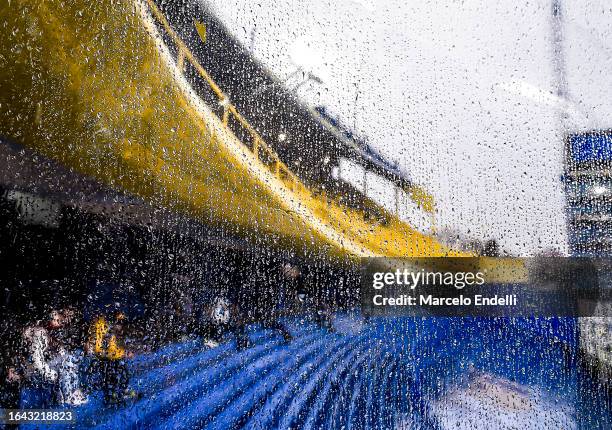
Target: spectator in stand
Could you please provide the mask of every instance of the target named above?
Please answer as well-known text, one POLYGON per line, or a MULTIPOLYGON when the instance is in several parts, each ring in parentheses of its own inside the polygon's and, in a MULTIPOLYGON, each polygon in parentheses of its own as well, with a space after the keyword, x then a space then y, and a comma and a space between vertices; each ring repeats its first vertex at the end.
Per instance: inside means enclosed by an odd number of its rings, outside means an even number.
POLYGON ((332 311, 326 303, 323 296, 310 289, 305 275, 297 264, 285 263, 282 267, 282 283, 286 292, 293 297, 295 297, 295 309, 290 309, 291 311, 300 313, 307 312, 312 314, 315 322, 321 326, 327 329, 333 330, 332 317, 332 311))
POLYGON ((119 404, 135 396, 134 392, 129 390, 129 373, 126 360, 133 357, 133 353, 127 350, 125 328, 126 316, 119 312, 114 315, 114 320, 110 323, 102 316, 96 318, 91 328, 90 339, 86 349, 94 356, 87 373, 97 373, 100 378, 93 388, 100 388, 103 392, 103 396, 105 404, 119 404))
POLYGON ((248 338, 245 333, 241 330, 241 327, 236 327, 237 322, 235 316, 236 310, 225 297, 216 297, 212 302, 201 307, 198 324, 196 328, 196 333, 204 338, 204 344, 209 347, 217 347, 221 341, 224 333, 230 332, 235 333, 238 349, 245 349, 248 345, 248 338))
POLYGON ((52 345, 55 352, 55 356, 51 362, 53 366, 58 372, 58 385, 56 391, 56 398, 59 403, 76 406, 87 402, 87 398, 83 393, 80 387, 79 368, 83 358, 82 344, 84 339, 81 321, 76 311, 71 308, 66 308, 59 312, 54 313, 50 323, 50 331, 53 341, 52 345))
POLYGON ((231 326, 236 336, 239 348, 249 346, 245 330, 247 324, 256 323, 267 329, 273 330, 281 334, 285 342, 290 342, 293 336, 280 320, 288 308, 287 298, 291 300, 296 297, 293 290, 294 282, 286 284, 283 279, 284 273, 284 268, 275 264, 271 265, 256 265, 250 269, 243 269, 238 280, 244 287, 230 289, 231 302, 235 304, 235 318, 232 322, 231 326), (251 269, 253 275, 247 275, 251 269), (246 294, 252 290, 253 294, 246 294))
POLYGON ((68 309, 51 311, 47 322, 34 324, 26 328, 22 334, 28 348, 28 358, 25 372, 28 380, 28 385, 25 396, 21 396, 26 406, 31 407, 37 406, 42 407, 55 403, 77 406, 87 402, 87 398, 80 389, 79 376, 79 366, 80 358, 78 352, 70 349, 75 344, 69 342, 66 334, 69 330, 74 318, 74 311, 68 309))

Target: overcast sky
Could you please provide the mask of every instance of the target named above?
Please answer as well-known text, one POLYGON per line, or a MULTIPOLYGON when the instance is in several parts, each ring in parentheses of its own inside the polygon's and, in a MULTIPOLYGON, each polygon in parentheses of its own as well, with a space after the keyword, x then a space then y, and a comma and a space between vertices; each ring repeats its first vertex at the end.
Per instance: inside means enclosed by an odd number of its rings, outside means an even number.
POLYGON ((300 65, 314 72, 325 83, 302 86, 298 94, 307 104, 323 104, 363 135, 389 160, 398 162, 408 176, 434 194, 440 211, 437 221, 439 227, 453 229, 470 236, 498 239, 503 248, 515 254, 526 254, 552 247, 564 249, 566 238, 563 189, 560 181, 563 157, 559 109, 565 109, 570 114, 569 131, 612 126, 612 2, 605 0, 566 1, 563 30, 569 92, 567 101, 556 98, 552 51, 551 0, 511 1, 470 0, 458 1, 363 0, 307 1, 281 0, 209 0, 210 5, 241 42, 252 47, 254 55, 282 80, 300 65))

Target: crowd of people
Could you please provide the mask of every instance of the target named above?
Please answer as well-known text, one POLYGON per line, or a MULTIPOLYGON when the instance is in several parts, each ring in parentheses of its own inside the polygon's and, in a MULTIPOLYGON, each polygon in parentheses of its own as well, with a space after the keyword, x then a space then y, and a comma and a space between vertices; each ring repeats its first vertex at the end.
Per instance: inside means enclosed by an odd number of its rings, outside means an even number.
MULTIPOLYGON (((308 313, 323 325, 330 327, 331 303, 348 303, 346 299, 354 296, 348 285, 356 285, 357 274, 353 269, 333 266, 278 249, 264 247, 181 218, 171 219, 154 225, 142 224, 149 210, 144 205, 131 217, 133 206, 119 218, 105 212, 93 213, 71 205, 63 205, 53 223, 24 219, 15 202, 7 197, 9 190, 0 185, 0 238, 0 282, 0 408, 44 408, 53 404, 82 405, 101 393, 106 404, 120 404, 139 395, 129 391, 131 357, 189 338, 200 338, 208 348, 231 339, 238 350, 251 347, 247 327, 254 323, 274 331, 288 343, 293 336, 283 323, 283 316, 308 313)), ((99 198, 115 204, 126 196, 107 197, 101 190, 99 198)))
MULTIPOLYGON (((301 271, 294 265, 286 264, 276 268, 279 277, 266 288, 255 291, 244 285, 214 289, 198 288, 189 276, 172 274, 169 281, 149 288, 144 296, 137 295, 129 282, 96 281, 91 286, 85 302, 48 308, 36 318, 5 320, 3 324, 2 391, 1 405, 5 408, 48 408, 54 405, 77 406, 86 404, 94 393, 101 393, 105 405, 119 405, 138 397, 138 393, 129 388, 130 377, 129 362, 135 355, 153 350, 165 344, 192 338, 200 338, 204 347, 214 347, 229 339, 235 340, 237 351, 251 346, 246 327, 253 323, 277 332, 288 343, 293 337, 281 321, 288 312, 312 310, 316 305, 312 296, 301 288, 301 271), (125 292, 130 291, 138 297, 131 296, 125 292)), ((330 327, 331 312, 319 307, 318 311, 310 314, 322 325, 330 327)))
POLYGON ((102 391, 105 404, 119 403, 134 395, 128 390, 129 376, 126 360, 134 356, 128 344, 129 335, 126 329, 125 316, 120 313, 109 316, 100 315, 90 321, 85 321, 81 311, 71 307, 51 310, 45 317, 27 324, 5 322, 4 344, 2 407, 7 408, 46 408, 56 405, 77 406, 87 403, 91 393, 97 390, 102 391))

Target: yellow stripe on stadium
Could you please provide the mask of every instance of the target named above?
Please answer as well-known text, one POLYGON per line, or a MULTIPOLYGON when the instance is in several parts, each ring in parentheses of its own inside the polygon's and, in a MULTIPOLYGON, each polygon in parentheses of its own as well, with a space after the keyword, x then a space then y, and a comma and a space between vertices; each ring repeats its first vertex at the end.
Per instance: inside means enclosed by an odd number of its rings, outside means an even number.
MULTIPOLYGON (((184 44, 176 40, 181 50, 175 63, 157 33, 156 20, 164 24, 164 18, 151 2, 105 1, 14 0, 1 6, 0 15, 4 28, 0 44, 0 134, 112 186, 129 191, 190 215, 208 224, 223 226, 233 232, 271 244, 280 244, 306 254, 314 253, 337 257, 382 256, 427 256, 462 255, 446 248, 430 236, 422 234, 390 214, 390 222, 384 225, 365 220, 363 213, 340 204, 324 195, 315 195, 287 167, 227 100, 184 44), (191 62, 217 95, 225 113, 219 118, 193 92, 180 71, 185 61, 191 62), (253 148, 246 147, 225 124, 236 120, 253 139, 253 148)), ((433 211, 433 199, 416 187, 411 195, 428 210, 433 211)))

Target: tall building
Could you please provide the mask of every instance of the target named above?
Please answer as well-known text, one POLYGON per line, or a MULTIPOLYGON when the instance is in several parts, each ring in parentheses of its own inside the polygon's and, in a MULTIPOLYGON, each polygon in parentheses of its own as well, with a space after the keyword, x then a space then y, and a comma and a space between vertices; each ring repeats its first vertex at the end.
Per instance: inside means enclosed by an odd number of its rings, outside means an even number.
POLYGON ((566 163, 566 170, 564 178, 567 200, 568 232, 570 253, 575 256, 607 256, 612 255, 612 130, 602 130, 570 135, 567 140, 566 163))
MULTIPOLYGON (((564 178, 567 200, 569 249, 573 256, 584 257, 612 257, 612 130, 601 130, 571 135, 567 138, 566 159, 566 170, 564 178)), ((580 345, 589 363, 599 370, 604 378, 612 375, 612 319, 605 317, 579 318, 580 345)), ((601 301, 595 313, 602 316, 611 314, 609 304, 601 301)), ((600 271, 600 287, 609 288, 612 283, 608 274, 600 271)))

